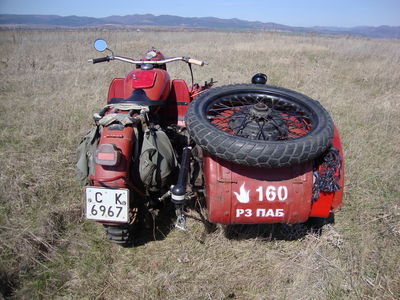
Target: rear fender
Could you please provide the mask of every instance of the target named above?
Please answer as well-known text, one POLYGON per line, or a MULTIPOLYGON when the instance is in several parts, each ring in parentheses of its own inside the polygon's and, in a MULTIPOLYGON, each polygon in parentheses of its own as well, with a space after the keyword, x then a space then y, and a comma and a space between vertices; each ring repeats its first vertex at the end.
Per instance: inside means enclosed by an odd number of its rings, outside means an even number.
POLYGON ((94 175, 89 178, 93 183, 94 186, 98 186, 114 188, 124 188, 128 187, 129 173, 132 157, 132 151, 135 143, 137 143, 137 138, 135 134, 134 126, 126 126, 121 130, 111 130, 110 127, 103 127, 98 147, 103 144, 113 144, 121 153, 121 158, 117 166, 107 166, 96 164, 94 175))
POLYGON ((112 98, 124 98, 124 78, 114 78, 111 83, 109 87, 107 100, 108 104, 112 98))
POLYGON ((166 114, 165 114, 169 124, 175 124, 181 126, 185 126, 185 122, 184 120, 187 108, 190 103, 190 96, 188 88, 186 82, 183 80, 177 79, 172 81, 171 90, 167 103, 166 114))

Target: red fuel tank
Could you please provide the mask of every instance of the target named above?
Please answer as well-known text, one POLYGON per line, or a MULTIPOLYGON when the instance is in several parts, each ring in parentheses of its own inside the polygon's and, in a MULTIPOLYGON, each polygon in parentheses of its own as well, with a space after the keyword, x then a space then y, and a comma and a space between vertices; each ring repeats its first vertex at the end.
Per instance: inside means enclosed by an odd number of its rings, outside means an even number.
POLYGON ((131 96, 133 91, 137 89, 143 89, 149 99, 157 101, 158 100, 167 100, 170 90, 170 79, 169 75, 166 71, 161 69, 143 70, 138 69, 131 72, 125 77, 124 82, 124 98, 127 98, 131 96))

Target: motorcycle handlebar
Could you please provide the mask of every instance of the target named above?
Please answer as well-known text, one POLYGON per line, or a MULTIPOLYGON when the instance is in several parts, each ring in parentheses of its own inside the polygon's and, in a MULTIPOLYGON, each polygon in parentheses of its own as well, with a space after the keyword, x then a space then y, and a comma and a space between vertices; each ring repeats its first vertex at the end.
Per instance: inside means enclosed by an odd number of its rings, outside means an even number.
POLYGON ((178 57, 168 58, 163 60, 155 61, 131 60, 133 59, 117 56, 108 56, 101 58, 97 58, 88 60, 88 62, 93 62, 93 64, 112 60, 117 60, 122 61, 133 64, 164 64, 169 63, 175 61, 181 60, 191 64, 195 64, 201 66, 203 66, 207 64, 207 62, 202 61, 194 59, 187 57, 178 57))
POLYGON ((98 58, 96 58, 88 60, 88 62, 92 62, 94 64, 104 62, 109 62, 111 59, 111 57, 107 56, 106 57, 98 58))
POLYGON ((188 63, 193 64, 199 65, 200 66, 204 66, 202 65, 207 64, 206 62, 190 58, 188 59, 188 63))

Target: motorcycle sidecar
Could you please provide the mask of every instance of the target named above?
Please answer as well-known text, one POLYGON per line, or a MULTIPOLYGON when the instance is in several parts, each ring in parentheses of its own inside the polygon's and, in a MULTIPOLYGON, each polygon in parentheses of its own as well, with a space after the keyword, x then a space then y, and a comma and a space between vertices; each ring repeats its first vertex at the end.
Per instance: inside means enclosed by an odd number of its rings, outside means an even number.
POLYGON ((203 170, 209 222, 225 224, 304 223, 312 217, 327 218, 341 206, 343 194, 344 174, 343 154, 339 134, 326 110, 316 101, 301 94, 289 90, 266 85, 229 85, 210 90, 192 102, 186 115, 186 124, 193 139, 203 150, 203 170))

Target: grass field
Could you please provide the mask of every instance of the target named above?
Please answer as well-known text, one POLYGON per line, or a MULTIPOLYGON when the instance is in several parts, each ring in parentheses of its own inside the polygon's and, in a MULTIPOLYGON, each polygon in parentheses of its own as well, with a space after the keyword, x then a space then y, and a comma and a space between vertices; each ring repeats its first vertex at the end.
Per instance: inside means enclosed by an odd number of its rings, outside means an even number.
MULTIPOLYGON (((76 31, 0 31, 0 291, 4 298, 18 299, 79 298, 90 299, 400 299, 400 184, 399 177, 400 149, 400 41, 338 37, 300 36, 269 33, 76 31), (100 56, 92 47, 93 39, 104 37, 116 54, 136 58, 152 46, 160 48, 166 56, 184 55, 208 61, 209 65, 202 68, 194 66, 195 78, 201 82, 214 78, 221 85, 232 83, 248 83, 253 73, 262 72, 269 74, 269 83, 296 90, 318 100, 328 109, 341 133, 346 163, 346 185, 343 209, 335 215, 336 224, 323 227, 322 235, 310 234, 291 241, 254 235, 241 239, 227 239, 221 227, 201 240, 203 224, 189 219, 189 231, 185 233, 173 229, 162 239, 131 248, 121 248, 105 240, 102 225, 82 219, 83 191, 74 177, 75 149, 81 137, 91 126, 91 115, 103 106, 109 83, 113 77, 124 76, 130 69, 130 65, 117 62, 94 65, 87 63, 87 59, 100 56)), ((176 63, 168 66, 172 77, 190 80, 186 65, 176 63)))

